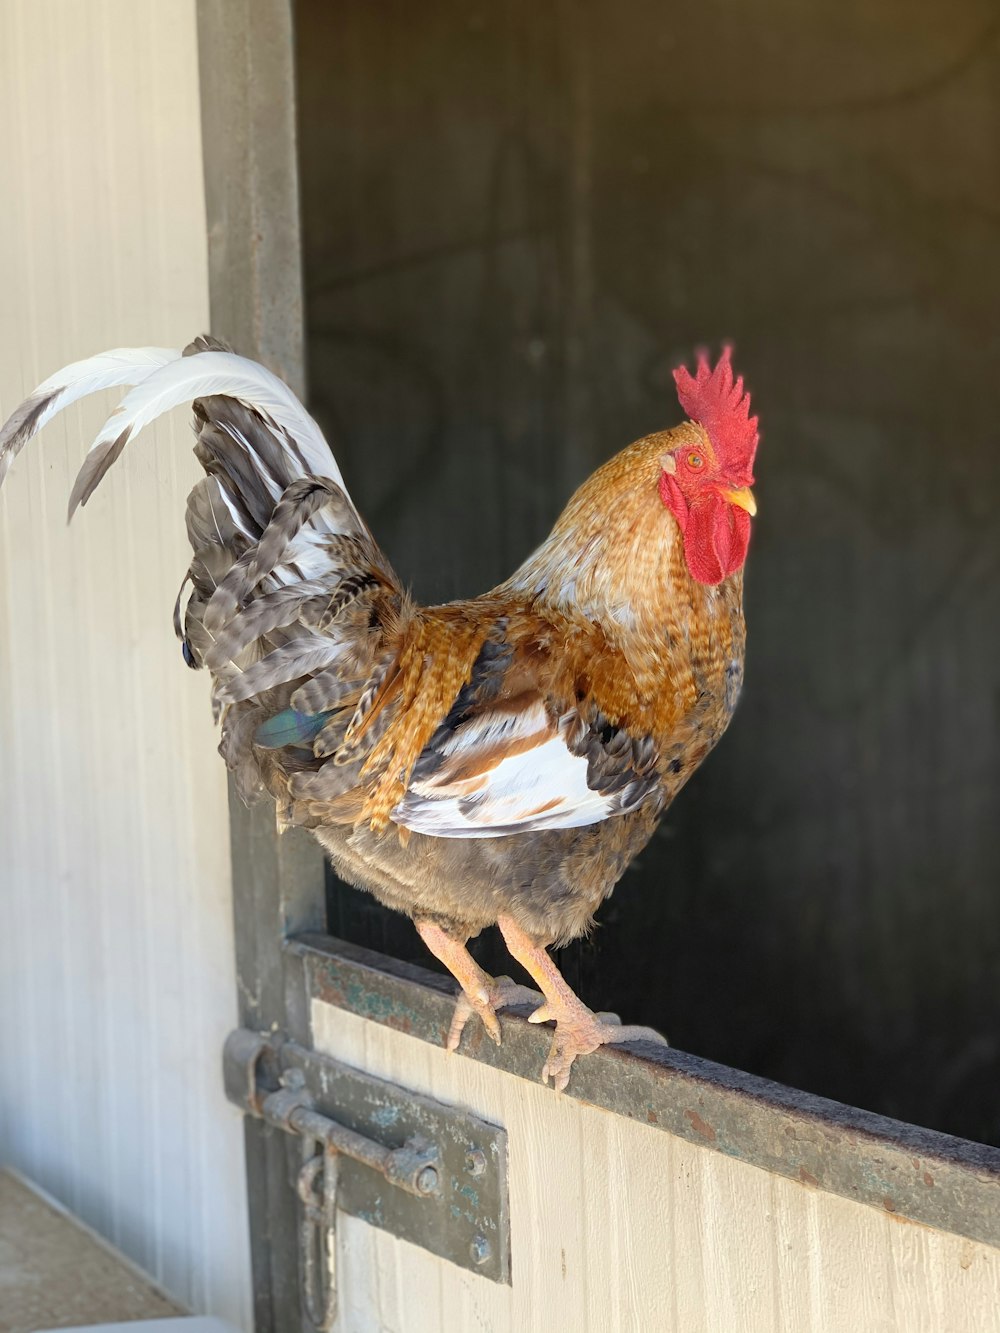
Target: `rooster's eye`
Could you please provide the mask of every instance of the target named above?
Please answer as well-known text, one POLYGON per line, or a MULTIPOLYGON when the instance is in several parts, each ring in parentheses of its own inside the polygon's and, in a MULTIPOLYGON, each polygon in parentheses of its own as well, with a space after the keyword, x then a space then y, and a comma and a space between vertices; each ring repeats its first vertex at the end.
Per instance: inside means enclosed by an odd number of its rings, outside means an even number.
POLYGON ((694 469, 700 469, 703 465, 703 459, 701 455, 696 452, 692 452, 688 456, 687 460, 688 466, 694 469))

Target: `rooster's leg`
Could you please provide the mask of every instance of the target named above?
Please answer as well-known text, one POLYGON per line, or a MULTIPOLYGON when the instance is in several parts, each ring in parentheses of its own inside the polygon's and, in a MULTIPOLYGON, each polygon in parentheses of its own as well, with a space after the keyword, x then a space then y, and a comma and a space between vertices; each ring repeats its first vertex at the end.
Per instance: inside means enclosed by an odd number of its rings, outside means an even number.
POLYGON ((554 1020, 556 1025, 552 1045, 542 1072, 543 1083, 551 1077, 556 1091, 562 1091, 567 1085, 572 1065, 578 1055, 591 1053, 604 1044, 642 1040, 667 1044, 665 1038, 653 1029, 636 1025, 622 1026, 616 1016, 594 1013, 575 995, 543 947, 534 942, 511 917, 499 916, 498 924, 509 952, 528 971, 543 993, 545 1002, 529 1016, 529 1022, 538 1023, 554 1020))
POLYGON ((449 1052, 457 1049, 465 1026, 473 1014, 478 1014, 492 1040, 499 1045, 501 1041, 500 1025, 496 1015, 498 1009, 517 1004, 537 1005, 542 998, 537 992, 516 984, 508 977, 491 978, 472 958, 464 944, 450 935, 440 925, 425 919, 417 919, 414 923, 426 946, 448 969, 459 983, 462 992, 457 1000, 446 1043, 449 1052))

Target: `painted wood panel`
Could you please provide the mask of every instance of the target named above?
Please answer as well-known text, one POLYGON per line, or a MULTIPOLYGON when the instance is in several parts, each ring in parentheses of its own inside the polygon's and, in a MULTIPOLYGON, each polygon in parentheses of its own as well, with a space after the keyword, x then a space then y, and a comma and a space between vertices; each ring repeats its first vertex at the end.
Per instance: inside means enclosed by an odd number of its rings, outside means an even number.
MULTIPOLYGON (((68 530, 63 517, 73 475, 110 401, 77 408, 58 418, 16 463, 0 500, 0 1153, 94 1226, 187 1305, 249 1327, 249 1264, 241 1124, 220 1090, 219 1049, 236 1016, 225 772, 217 757, 205 681, 184 669, 171 627, 170 611, 185 564, 185 495, 196 474, 184 412, 144 436, 68 530)), ((0 0, 0 417, 44 376, 68 361, 118 344, 181 344, 209 323, 195 2, 186 0, 0 0)))
POLYGON ((890 1333, 985 1333, 1000 1328, 1000 1250, 917 1225, 747 1165, 580 1103, 316 1001, 313 1020, 316 1049, 418 1091, 464 1107, 507 1127, 509 1137, 513 1286, 503 1287, 436 1259, 420 1249, 343 1215, 339 1220, 340 1333, 533 1333, 560 1327, 578 1333, 890 1333))

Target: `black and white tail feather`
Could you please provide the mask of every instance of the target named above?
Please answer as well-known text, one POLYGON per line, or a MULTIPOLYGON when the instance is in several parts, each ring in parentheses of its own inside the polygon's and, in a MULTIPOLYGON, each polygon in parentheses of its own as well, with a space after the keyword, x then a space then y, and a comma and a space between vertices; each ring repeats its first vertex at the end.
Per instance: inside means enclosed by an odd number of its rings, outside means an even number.
POLYGON ((0 428, 0 485, 21 448, 57 413, 85 395, 110 387, 133 385, 91 445, 71 493, 69 515, 86 502, 130 440, 159 415, 183 403, 194 401, 196 454, 206 473, 189 495, 186 518, 193 557, 175 606, 174 623, 188 665, 209 668, 213 677, 213 705, 224 726, 221 751, 247 795, 262 784, 261 751, 254 743, 263 720, 287 706, 296 684, 308 676, 309 702, 336 708, 363 687, 376 637, 370 598, 377 593, 396 612, 404 599, 397 580, 355 509, 322 431, 284 383, 259 364, 237 355, 217 339, 199 338, 183 352, 162 348, 119 349, 70 365, 42 383, 0 428))

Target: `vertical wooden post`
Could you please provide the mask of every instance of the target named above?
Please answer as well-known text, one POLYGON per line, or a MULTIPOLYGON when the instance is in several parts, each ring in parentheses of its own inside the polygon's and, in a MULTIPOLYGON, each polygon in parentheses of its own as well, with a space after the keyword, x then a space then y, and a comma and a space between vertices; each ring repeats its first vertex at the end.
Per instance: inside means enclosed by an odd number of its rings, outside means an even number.
MULTIPOLYGON (((301 395, 304 390, 302 296, 295 121, 292 15, 290 0, 198 0, 199 54, 210 278, 211 332, 273 369, 301 395)), ((246 808, 230 786, 230 814, 240 1025, 258 1030, 281 1028, 308 1045, 308 1018, 297 977, 287 975, 281 947, 286 935, 325 927, 323 857, 317 843, 299 829, 278 836, 270 801, 246 808)), ((256 1325, 258 1333, 277 1333, 302 1326, 298 1288, 296 1200, 290 1179, 289 1140, 249 1119, 245 1126, 256 1325)))

